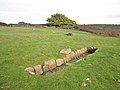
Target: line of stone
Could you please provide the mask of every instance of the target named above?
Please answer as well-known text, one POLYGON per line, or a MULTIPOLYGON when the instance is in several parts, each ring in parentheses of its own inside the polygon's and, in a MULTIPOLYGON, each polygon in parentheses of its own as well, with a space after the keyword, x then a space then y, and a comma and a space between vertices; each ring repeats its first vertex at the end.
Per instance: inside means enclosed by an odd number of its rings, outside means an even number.
POLYGON ((31 74, 36 75, 45 75, 45 73, 51 71, 56 68, 59 67, 61 67, 63 64, 70 63, 74 62, 81 59, 81 58, 93 53, 98 49, 95 47, 84 47, 86 48, 82 48, 76 51, 73 51, 66 55, 64 55, 66 56, 62 58, 64 59, 55 59, 57 60, 52 59, 47 61, 45 61, 43 65, 38 65, 26 68, 25 71, 26 71, 31 74))

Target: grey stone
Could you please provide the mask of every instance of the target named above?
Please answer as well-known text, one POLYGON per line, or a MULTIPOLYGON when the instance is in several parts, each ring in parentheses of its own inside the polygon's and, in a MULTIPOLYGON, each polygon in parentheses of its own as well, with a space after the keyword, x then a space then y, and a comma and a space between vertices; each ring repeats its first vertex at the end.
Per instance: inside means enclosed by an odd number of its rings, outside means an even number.
POLYGON ((71 59, 70 54, 66 55, 64 58, 64 62, 66 62, 66 63, 70 61, 71 61, 71 59))
POLYGON ((33 75, 35 75, 34 68, 32 67, 27 67, 29 68, 25 68, 25 71, 33 75))
POLYGON ((35 70, 35 74, 36 74, 38 75, 43 74, 43 72, 42 65, 35 65, 37 66, 33 66, 34 70, 35 70))
POLYGON ((55 68, 56 68, 57 64, 56 66, 56 61, 54 59, 50 59, 52 60, 46 61, 44 62, 43 71, 46 72, 55 68))
POLYGON ((60 65, 64 64, 64 60, 62 59, 57 59, 56 62, 57 66, 62 66, 60 65))
POLYGON ((59 52, 63 54, 67 54, 71 53, 71 49, 70 48, 68 49, 64 49, 59 52))

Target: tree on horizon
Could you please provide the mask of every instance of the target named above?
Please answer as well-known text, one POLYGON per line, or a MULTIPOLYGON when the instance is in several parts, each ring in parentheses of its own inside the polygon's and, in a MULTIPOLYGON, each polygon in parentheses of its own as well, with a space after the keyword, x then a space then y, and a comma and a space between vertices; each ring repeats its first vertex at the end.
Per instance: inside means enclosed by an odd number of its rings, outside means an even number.
POLYGON ((55 26, 68 25, 73 26, 77 25, 76 21, 70 19, 66 16, 63 14, 57 13, 52 15, 51 16, 51 17, 47 19, 48 25, 55 26))

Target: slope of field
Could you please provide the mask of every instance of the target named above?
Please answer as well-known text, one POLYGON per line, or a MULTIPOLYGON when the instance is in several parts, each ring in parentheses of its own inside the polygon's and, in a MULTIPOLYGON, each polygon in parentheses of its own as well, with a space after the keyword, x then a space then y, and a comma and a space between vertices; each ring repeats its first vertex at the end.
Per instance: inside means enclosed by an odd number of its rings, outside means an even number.
POLYGON ((85 90, 83 89, 92 90, 118 90, 120 87, 120 83, 119 85, 118 80, 120 80, 120 38, 101 36, 99 36, 85 32, 84 32, 69 30, 46 28, 40 28, 14 27, 0 27, 0 89, 5 90, 85 90), (99 51, 87 57, 82 61, 74 64, 53 74, 49 76, 30 75, 24 71, 25 68, 31 66, 39 64, 42 64, 43 61, 48 60, 53 58, 54 59, 60 58, 63 56, 58 52, 62 49, 67 48, 71 48, 72 50, 76 50, 82 47, 87 47, 90 46, 95 46, 99 48, 99 51), (91 81, 90 85, 86 87, 81 86, 81 85, 88 77, 91 81), (67 36, 64 34, 69 33, 69 32, 73 34, 72 36, 67 36))
POLYGON ((118 24, 119 25, 109 24, 88 24, 90 25, 85 25, 71 26, 67 26, 65 25, 61 26, 61 28, 66 29, 70 29, 83 31, 95 34, 105 36, 118 37, 120 37, 120 25, 118 24))

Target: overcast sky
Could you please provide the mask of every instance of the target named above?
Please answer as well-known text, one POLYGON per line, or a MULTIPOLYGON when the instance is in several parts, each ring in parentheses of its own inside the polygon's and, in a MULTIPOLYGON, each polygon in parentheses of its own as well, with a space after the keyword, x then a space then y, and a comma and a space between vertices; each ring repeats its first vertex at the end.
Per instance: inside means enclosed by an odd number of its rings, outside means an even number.
POLYGON ((46 19, 51 16, 51 14, 57 13, 61 13, 66 15, 67 16, 71 19, 75 20, 78 24, 120 24, 120 0, 0 0, 0 22, 11 23, 18 23, 19 21, 23 21, 29 23, 46 23, 46 19))

